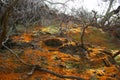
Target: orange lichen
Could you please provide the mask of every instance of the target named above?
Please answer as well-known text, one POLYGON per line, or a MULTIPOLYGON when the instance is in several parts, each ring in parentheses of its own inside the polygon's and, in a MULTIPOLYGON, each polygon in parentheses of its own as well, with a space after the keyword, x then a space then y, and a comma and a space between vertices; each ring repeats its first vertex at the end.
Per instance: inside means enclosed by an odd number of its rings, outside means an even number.
POLYGON ((13 41, 25 42, 29 42, 32 41, 32 38, 30 33, 24 33, 20 36, 14 36, 12 37, 13 41))
MULTIPOLYGON (((51 39, 50 35, 41 35, 39 39, 39 37, 37 37, 33 40, 34 39, 30 36, 34 33, 30 32, 31 33, 21 33, 21 35, 15 36, 12 37, 12 40, 17 43, 17 42, 21 43, 25 42, 28 43, 29 41, 30 45, 32 42, 32 46, 28 47, 26 47, 22 46, 23 53, 22 51, 21 53, 17 50, 21 50, 21 47, 14 47, 14 51, 19 55, 19 57, 27 63, 32 64, 38 65, 43 68, 56 72, 60 74, 71 76, 76 76, 84 78, 85 80, 89 80, 93 77, 94 77, 100 80, 107 80, 105 79, 118 80, 114 77, 110 77, 113 76, 115 74, 119 76, 120 75, 119 71, 115 66, 111 64, 110 67, 104 67, 104 65, 101 66, 103 63, 103 59, 107 59, 107 55, 101 53, 100 51, 106 49, 103 47, 96 47, 98 46, 88 48, 88 50, 92 52, 90 52, 88 62, 83 59, 78 53, 78 55, 74 55, 74 52, 72 55, 68 53, 61 52, 59 51, 59 47, 60 46, 56 47, 47 46, 42 42, 47 39, 51 39)), ((35 80, 39 79, 46 80, 74 80, 72 79, 66 79, 60 78, 50 74, 43 71, 38 71, 36 70, 31 77, 27 76, 26 78, 26 74, 30 71, 31 71, 31 67, 29 70, 28 66, 26 67, 22 67, 26 70, 20 71, 22 70, 21 66, 26 66, 19 62, 19 60, 13 55, 11 56, 10 52, 6 51, 4 52, 8 54, 1 55, 3 54, 0 55, 0 65, 0 80, 19 80, 17 79, 24 80, 35 80)), ((56 37, 58 39, 63 42, 63 44, 59 46, 72 45, 75 46, 76 44, 75 42, 71 42, 69 43, 66 38, 56 37)), ((80 28, 76 28, 72 33, 72 28, 69 33, 72 34, 77 34, 80 28)), ((86 34, 88 34, 92 32, 91 28, 88 28, 88 31, 86 31, 86 34)), ((32 30, 39 30, 39 26, 32 30)), ((101 42, 103 40, 100 40, 100 44, 101 42)))
POLYGON ((30 42, 32 39, 31 34, 25 33, 21 36, 23 42, 30 42))
POLYGON ((20 73, 9 73, 11 74, 7 73, 3 74, 4 73, 0 73, 0 80, 16 80, 21 79, 20 73))

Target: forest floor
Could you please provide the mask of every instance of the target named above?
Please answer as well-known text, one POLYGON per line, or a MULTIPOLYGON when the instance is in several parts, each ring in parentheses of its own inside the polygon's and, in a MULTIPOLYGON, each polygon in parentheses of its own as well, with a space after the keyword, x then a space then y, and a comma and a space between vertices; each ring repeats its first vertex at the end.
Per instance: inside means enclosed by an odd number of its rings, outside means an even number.
MULTIPOLYGON (((26 31, 23 29, 18 30, 18 32, 14 34, 10 37, 8 41, 5 45, 17 55, 25 62, 29 64, 38 65, 43 68, 50 70, 62 75, 70 76, 74 76, 82 78, 84 80, 120 80, 120 69, 119 64, 120 63, 115 63, 120 60, 120 57, 118 56, 114 59, 109 55, 103 52, 107 51, 113 54, 119 50, 120 48, 119 42, 118 42, 114 39, 110 37, 100 29, 90 27, 86 30, 85 35, 85 46, 87 49, 87 51, 81 47, 80 40, 80 28, 75 28, 70 30, 66 36, 62 37, 60 36, 58 31, 56 27, 54 30, 54 28, 50 26, 51 27, 38 27, 30 28, 26 31)), ((32 67, 26 65, 20 62, 18 58, 7 49, 3 47, 3 48, 0 52, 0 80, 78 80, 74 78, 70 79, 66 78, 61 78, 49 73, 42 71, 35 70, 35 71, 31 76, 27 75, 32 69, 32 67)))

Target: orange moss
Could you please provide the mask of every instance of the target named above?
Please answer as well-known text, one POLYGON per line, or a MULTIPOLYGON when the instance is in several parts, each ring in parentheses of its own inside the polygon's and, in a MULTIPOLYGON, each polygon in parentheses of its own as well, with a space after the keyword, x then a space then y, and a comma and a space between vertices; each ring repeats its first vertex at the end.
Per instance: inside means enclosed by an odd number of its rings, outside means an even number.
POLYGON ((23 40, 23 42, 29 42, 33 39, 32 38, 30 33, 24 33, 21 37, 23 40))
POLYGON ((0 80, 17 80, 21 79, 21 77, 20 73, 9 73, 11 74, 4 73, 0 73, 0 80))
POLYGON ((29 42, 32 41, 32 38, 30 33, 24 33, 20 36, 14 36, 12 37, 13 41, 25 42, 29 42))
MULTIPOLYGON (((84 63, 83 59, 78 57, 79 56, 75 56, 68 54, 63 53, 58 50, 58 48, 53 48, 49 47, 42 43, 43 39, 49 38, 49 36, 46 37, 46 35, 41 35, 41 38, 35 38, 36 44, 35 46, 40 46, 43 50, 44 51, 40 51, 39 48, 34 48, 34 49, 30 47, 28 48, 25 47, 24 50, 24 54, 23 52, 21 56, 20 54, 20 58, 24 60, 26 62, 32 64, 36 64, 44 68, 48 69, 52 71, 54 71, 60 74, 74 76, 78 76, 84 78, 86 80, 90 80, 91 77, 95 75, 93 74, 103 74, 103 76, 98 76, 96 77, 100 80, 104 80, 108 79, 115 80, 115 78, 113 78, 109 77, 113 74, 117 74, 120 75, 120 74, 117 68, 116 67, 111 65, 110 67, 102 67, 102 69, 95 69, 91 67, 99 68, 94 66, 100 66, 102 63, 102 59, 108 57, 105 55, 100 55, 100 50, 105 49, 104 47, 87 48, 90 50, 92 50, 92 52, 88 55, 90 56, 90 60, 91 62, 93 61, 95 63, 88 67, 87 69, 85 66, 85 70, 81 70, 81 67, 82 66, 89 65, 92 63, 84 63), (80 66, 77 69, 75 64, 75 68, 67 68, 66 66, 66 62, 70 62, 68 61, 72 61, 74 65, 75 61, 76 62, 80 63, 81 61, 81 64, 77 64, 77 66, 80 66), (83 72, 78 72, 79 70, 83 72), (104 70, 105 72, 102 71, 104 70)), ((18 60, 14 57, 7 58, 6 60, 2 59, 2 56, 0 56, 0 65, 1 63, 0 67, 4 67, 6 71, 0 73, 0 80, 19 80, 17 79, 25 80, 34 80, 38 79, 47 80, 70 80, 72 79, 67 79, 59 78, 55 76, 45 72, 39 71, 35 71, 35 72, 31 77, 27 77, 24 79, 24 75, 22 75, 26 73, 15 73, 14 70, 19 66, 23 66, 23 65, 18 63, 18 60), (3 60, 5 60, 4 61, 4 65, 2 64, 3 60), (11 70, 9 71, 6 70, 11 70)), ((22 36, 15 36, 11 38, 17 42, 32 42, 33 40, 32 36, 31 38, 32 33, 24 33, 20 35, 22 36)), ((66 41, 66 39, 59 37, 60 40, 66 43, 62 45, 68 44, 77 45, 73 42, 71 43, 67 43, 66 41)), ((87 34, 91 33, 91 29, 88 28, 88 31, 85 33, 87 34)), ((78 34, 74 32, 77 32, 78 30, 74 31, 73 30, 73 34, 78 34)), ((18 53, 17 50, 19 49, 15 48, 13 49, 16 50, 16 54, 18 53)), ((40 28, 38 27, 37 27, 33 30, 37 30, 40 28)), ((9 56, 8 54, 5 56, 9 56)), ((72 33, 72 31, 69 32, 72 33)), ((71 36, 70 34, 69 36, 71 36)), ((8 53, 7 51, 6 53, 8 53)))

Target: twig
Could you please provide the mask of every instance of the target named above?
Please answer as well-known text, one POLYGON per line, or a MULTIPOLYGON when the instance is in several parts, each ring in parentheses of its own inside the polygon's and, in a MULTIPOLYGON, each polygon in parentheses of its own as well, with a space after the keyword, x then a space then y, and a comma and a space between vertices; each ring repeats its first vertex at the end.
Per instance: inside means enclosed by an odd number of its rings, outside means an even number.
POLYGON ((8 41, 9 37, 8 35, 6 39, 3 43, 2 41, 2 46, 3 46, 7 49, 14 55, 15 55, 18 60, 22 63, 29 66, 34 66, 31 64, 29 64, 22 60, 15 52, 5 45, 6 42, 8 41))
POLYGON ((113 57, 112 53, 104 50, 100 50, 100 52, 104 53, 112 57, 113 57))
POLYGON ((100 51, 112 57, 113 58, 114 58, 120 54, 120 50, 113 55, 112 53, 104 50, 102 50, 100 51))
POLYGON ((68 1, 69 3, 69 0, 63 3, 59 2, 50 2, 52 1, 44 0, 47 2, 49 2, 47 3, 54 5, 52 4, 56 5, 61 4, 62 5, 64 5, 67 6, 65 5, 68 1))
POLYGON ((84 38, 86 29, 88 28, 89 24, 85 24, 83 23, 81 35, 80 37, 82 49, 83 47, 85 50, 84 38))
POLYGON ((105 64, 106 67, 110 67, 111 64, 110 63, 107 59, 102 59, 104 64, 105 64))
POLYGON ((114 58, 120 54, 120 50, 114 54, 113 57, 114 58))
POLYGON ((28 76, 31 76, 35 71, 36 67, 35 64, 32 68, 31 72, 28 73, 28 76))
POLYGON ((36 66, 36 70, 43 71, 51 74, 56 76, 60 78, 65 78, 72 79, 83 80, 85 79, 75 76, 68 76, 56 73, 56 72, 43 68, 42 68, 37 65, 36 66))

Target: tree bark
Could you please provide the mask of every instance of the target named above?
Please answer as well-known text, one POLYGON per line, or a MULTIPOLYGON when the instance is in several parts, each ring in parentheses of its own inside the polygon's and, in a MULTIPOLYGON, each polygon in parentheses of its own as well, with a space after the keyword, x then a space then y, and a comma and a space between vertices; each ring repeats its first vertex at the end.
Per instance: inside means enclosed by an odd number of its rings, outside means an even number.
POLYGON ((107 21, 108 21, 113 14, 114 14, 112 10, 110 13, 111 7, 112 9, 112 5, 114 1, 115 0, 110 0, 110 3, 108 8, 105 14, 103 19, 101 21, 101 27, 105 27, 104 26, 106 22, 107 21))
POLYGON ((103 19, 101 21, 101 27, 104 27, 107 20, 108 22, 109 20, 113 15, 118 13, 120 10, 120 6, 118 6, 118 8, 116 10, 110 11, 112 7, 112 5, 114 1, 115 0, 110 0, 110 3, 108 8, 105 14, 103 19))
POLYGON ((15 0, 10 4, 8 5, 7 9, 3 11, 3 12, 0 16, 0 30, 1 28, 0 35, 0 49, 2 46, 2 41, 3 43, 6 38, 7 32, 8 27, 7 29, 8 20, 10 16, 10 13, 13 11, 13 7, 16 5, 19 0, 15 0))

